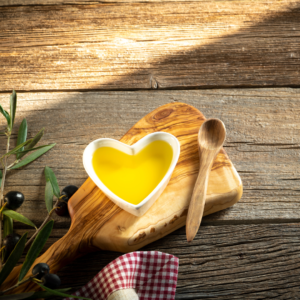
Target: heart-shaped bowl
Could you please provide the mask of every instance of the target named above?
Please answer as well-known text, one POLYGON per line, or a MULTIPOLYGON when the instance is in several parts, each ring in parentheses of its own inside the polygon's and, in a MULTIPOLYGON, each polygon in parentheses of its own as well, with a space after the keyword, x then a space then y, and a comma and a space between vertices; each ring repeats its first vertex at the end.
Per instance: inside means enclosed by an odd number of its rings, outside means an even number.
POLYGON ((101 138, 94 141, 89 144, 84 151, 83 156, 83 164, 86 171, 95 184, 104 192, 109 199, 126 211, 136 216, 142 216, 152 205, 161 194, 166 187, 171 177, 173 171, 177 163, 180 153, 180 145, 178 139, 171 134, 164 132, 155 132, 144 137, 134 144, 135 145, 130 146, 116 140, 108 138, 101 138), (121 198, 112 192, 100 179, 96 173, 93 166, 92 161, 95 151, 101 147, 111 147, 129 155, 135 155, 137 154, 148 145, 155 141, 165 141, 170 145, 173 151, 172 158, 169 168, 163 178, 150 194, 139 203, 135 205, 121 198))

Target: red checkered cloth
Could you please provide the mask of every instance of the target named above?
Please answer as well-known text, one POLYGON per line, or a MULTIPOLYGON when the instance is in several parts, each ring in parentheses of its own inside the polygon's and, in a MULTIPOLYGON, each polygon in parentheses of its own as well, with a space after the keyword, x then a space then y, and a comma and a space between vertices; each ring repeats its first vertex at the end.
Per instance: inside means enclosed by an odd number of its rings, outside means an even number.
MULTIPOLYGON (((174 299, 176 288, 179 263, 179 259, 172 255, 156 251, 143 251, 139 252, 134 252, 126 254, 116 259, 100 271, 92 280, 79 290, 72 295, 86 297, 95 300, 106 300, 114 291, 122 289, 135 288, 140 300, 168 300, 174 299)), ((64 300, 72 300, 75 298, 66 298, 64 300)))

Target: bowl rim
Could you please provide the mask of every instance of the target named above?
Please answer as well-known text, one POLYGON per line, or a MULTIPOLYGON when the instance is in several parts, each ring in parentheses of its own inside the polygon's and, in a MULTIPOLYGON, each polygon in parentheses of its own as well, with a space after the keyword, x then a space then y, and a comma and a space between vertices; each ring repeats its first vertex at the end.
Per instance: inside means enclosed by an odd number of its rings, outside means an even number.
MULTIPOLYGON (((83 153, 83 164, 86 171, 88 175, 92 180, 101 190, 104 194, 110 198, 114 199, 116 204, 119 202, 132 209, 137 210, 143 206, 149 201, 171 176, 178 161, 180 153, 180 144, 177 138, 173 135, 169 133, 161 131, 151 133, 145 136, 132 145, 128 145, 117 140, 110 138, 100 138, 93 141, 88 144, 83 153), (121 144, 123 148, 125 146, 129 149, 133 150, 139 146, 147 140, 156 135, 159 136, 165 136, 174 140, 175 147, 169 143, 168 144, 172 147, 173 155, 171 163, 168 170, 157 186, 153 189, 151 193, 138 204, 133 204, 121 198, 112 192, 100 179, 96 174, 93 167, 91 162, 94 152, 102 146, 97 147, 93 150, 89 149, 95 145, 105 141, 111 142, 117 144, 121 144), (92 157, 89 156, 89 151, 92 151, 92 157)), ((143 149, 149 144, 154 141, 149 141, 137 152, 135 154, 139 153, 143 149)), ((167 142, 165 139, 161 138, 156 140, 161 140, 167 142)), ((125 152, 119 149, 118 150, 125 152)))

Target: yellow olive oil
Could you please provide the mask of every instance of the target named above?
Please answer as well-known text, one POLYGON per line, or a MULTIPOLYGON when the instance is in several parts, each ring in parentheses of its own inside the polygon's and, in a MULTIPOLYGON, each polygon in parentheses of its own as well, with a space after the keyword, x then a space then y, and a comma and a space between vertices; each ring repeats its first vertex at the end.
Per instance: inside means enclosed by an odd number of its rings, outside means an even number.
POLYGON ((169 169, 172 160, 173 152, 172 148, 166 141, 154 141, 148 145, 138 153, 135 155, 129 155, 110 147, 101 147, 95 151, 92 160, 92 164, 96 174, 104 184, 108 188, 116 195, 126 201, 135 205, 139 203, 151 193, 163 178, 169 169))

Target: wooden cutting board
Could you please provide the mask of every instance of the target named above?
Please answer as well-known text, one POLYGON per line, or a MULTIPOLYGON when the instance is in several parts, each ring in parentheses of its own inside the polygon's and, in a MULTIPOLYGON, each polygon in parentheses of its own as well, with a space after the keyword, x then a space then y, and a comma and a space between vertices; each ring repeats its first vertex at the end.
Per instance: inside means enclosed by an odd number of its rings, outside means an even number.
MULTIPOLYGON (((199 129, 205 118, 202 113, 193 107, 183 103, 170 103, 158 108, 143 118, 137 123, 121 138, 121 142, 131 145, 135 143, 147 134, 158 131, 162 131, 170 133, 177 137, 180 143, 181 151, 179 159, 167 188, 148 211, 141 217, 133 216, 120 208, 108 199, 89 177, 78 191, 69 201, 69 209, 72 220, 71 227, 67 234, 54 244, 41 256, 37 259, 34 265, 39 262, 49 263, 51 273, 56 273, 64 266, 76 258, 89 252, 101 249, 123 252, 129 252, 137 250, 185 225, 186 218, 189 204, 199 168, 197 137, 199 129)), ((222 148, 215 161, 210 174, 204 216, 213 213, 233 205, 241 198, 243 189, 241 180, 232 163, 222 148)), ((2 290, 11 286, 17 277, 20 267, 16 267, 9 277, 1 287, 2 290)), ((33 290, 33 284, 20 286, 15 292, 33 290)))

